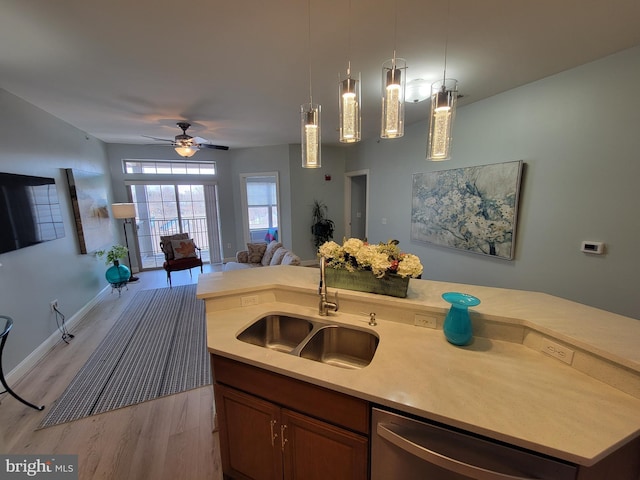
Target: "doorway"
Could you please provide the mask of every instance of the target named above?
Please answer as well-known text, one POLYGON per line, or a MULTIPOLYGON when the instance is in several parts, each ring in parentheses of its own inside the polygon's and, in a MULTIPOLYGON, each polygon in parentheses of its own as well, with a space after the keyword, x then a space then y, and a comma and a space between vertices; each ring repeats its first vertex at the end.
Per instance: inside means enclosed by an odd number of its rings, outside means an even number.
POLYGON ((363 240, 367 239, 368 233, 368 222, 369 176, 369 169, 354 171, 345 173, 345 233, 347 238, 358 238, 363 240))
POLYGON ((136 204, 135 235, 137 243, 138 265, 144 270, 162 267, 164 256, 159 244, 161 236, 187 232, 199 249, 204 263, 220 263, 222 259, 216 184, 147 183, 128 185, 132 202, 136 204))

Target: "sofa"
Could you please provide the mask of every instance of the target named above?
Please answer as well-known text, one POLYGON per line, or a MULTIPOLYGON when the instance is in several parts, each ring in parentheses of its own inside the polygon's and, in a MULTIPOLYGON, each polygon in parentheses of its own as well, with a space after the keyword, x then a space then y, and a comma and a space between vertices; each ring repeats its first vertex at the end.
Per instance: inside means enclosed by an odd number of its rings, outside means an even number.
POLYGON ((236 262, 227 262, 224 267, 224 271, 236 270, 249 268, 264 267, 276 265, 301 265, 301 259, 275 239, 269 243, 247 243, 247 249, 236 252, 236 262))

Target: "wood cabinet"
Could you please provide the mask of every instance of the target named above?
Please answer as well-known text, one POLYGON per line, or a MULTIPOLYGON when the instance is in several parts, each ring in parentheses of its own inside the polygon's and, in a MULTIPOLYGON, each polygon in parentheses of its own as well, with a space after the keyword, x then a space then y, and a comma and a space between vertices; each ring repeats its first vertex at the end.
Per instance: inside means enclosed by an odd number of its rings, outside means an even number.
POLYGON ((212 356, 216 408, 220 430, 221 454, 224 474, 230 478, 263 480, 280 479, 296 479, 323 480, 330 478, 366 479, 368 475, 368 441, 370 408, 368 402, 221 357, 212 356))

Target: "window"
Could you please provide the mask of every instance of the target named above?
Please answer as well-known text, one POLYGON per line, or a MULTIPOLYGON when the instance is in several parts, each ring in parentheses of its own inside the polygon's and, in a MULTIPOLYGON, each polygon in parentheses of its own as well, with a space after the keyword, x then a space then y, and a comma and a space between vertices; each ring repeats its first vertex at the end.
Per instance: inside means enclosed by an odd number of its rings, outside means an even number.
POLYGON ((243 214, 245 226, 245 237, 247 242, 253 242, 268 241, 272 239, 278 239, 279 221, 278 194, 278 182, 277 173, 271 174, 241 174, 241 182, 243 189, 243 214))
POLYGON ((123 169, 126 174, 156 174, 160 175, 164 174, 177 175, 216 175, 216 163, 213 161, 182 161, 144 160, 123 160, 123 169))

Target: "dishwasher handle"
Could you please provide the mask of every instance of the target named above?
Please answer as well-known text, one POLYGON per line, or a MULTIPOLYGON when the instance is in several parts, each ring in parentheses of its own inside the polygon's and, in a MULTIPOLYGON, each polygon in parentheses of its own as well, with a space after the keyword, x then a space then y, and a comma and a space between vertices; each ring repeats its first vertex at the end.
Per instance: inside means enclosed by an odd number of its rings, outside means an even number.
POLYGON ((506 474, 491 470, 486 469, 476 465, 469 464, 434 451, 416 443, 402 436, 402 427, 392 423, 377 423, 377 434, 394 445, 412 455, 432 464, 461 475, 465 475, 477 480, 540 480, 534 477, 523 477, 506 474))

